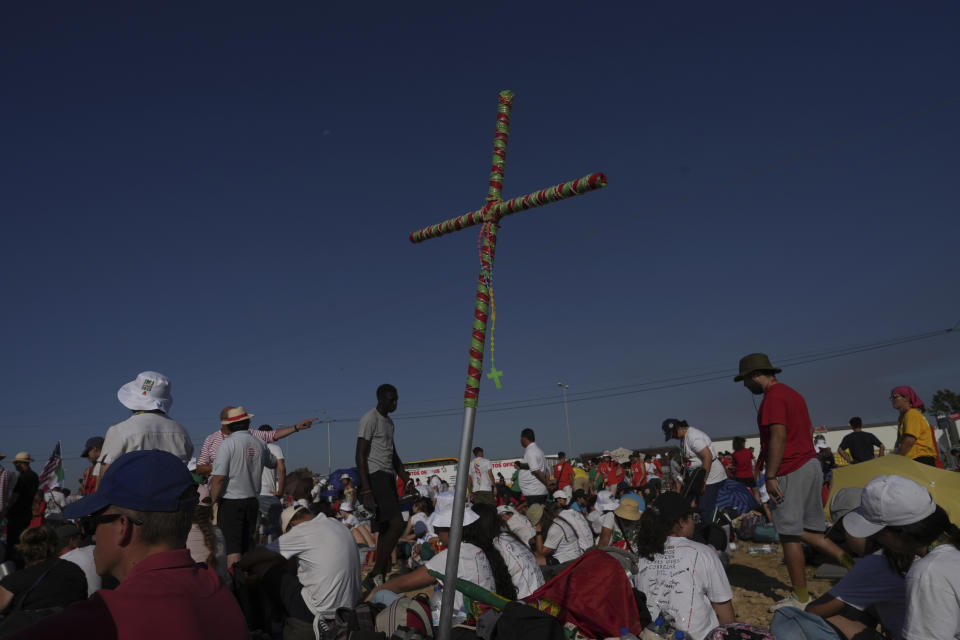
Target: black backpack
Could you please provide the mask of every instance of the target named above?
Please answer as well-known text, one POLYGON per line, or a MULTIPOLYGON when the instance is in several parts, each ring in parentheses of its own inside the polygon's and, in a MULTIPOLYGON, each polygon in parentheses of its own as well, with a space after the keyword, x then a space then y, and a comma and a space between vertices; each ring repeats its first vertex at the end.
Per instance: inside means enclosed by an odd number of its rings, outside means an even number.
POLYGON ((514 601, 506 605, 496 625, 492 640, 564 640, 563 626, 558 619, 522 602, 514 601))

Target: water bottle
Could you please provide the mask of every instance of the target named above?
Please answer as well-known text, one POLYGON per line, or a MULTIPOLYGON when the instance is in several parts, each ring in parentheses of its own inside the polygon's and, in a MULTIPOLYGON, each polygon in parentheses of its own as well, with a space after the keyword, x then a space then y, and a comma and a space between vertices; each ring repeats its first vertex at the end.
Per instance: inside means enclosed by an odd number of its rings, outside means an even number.
POLYGON ((640 640, 637 636, 629 632, 629 629, 625 627, 621 627, 620 632, 620 640, 640 640))
POLYGON ((665 629, 665 622, 662 616, 659 616, 647 627, 650 631, 658 636, 663 637, 665 629))
POLYGON ((430 599, 430 605, 432 621, 432 627, 440 627, 440 619, 441 613, 443 592, 442 591, 442 586, 436 585, 430 599))

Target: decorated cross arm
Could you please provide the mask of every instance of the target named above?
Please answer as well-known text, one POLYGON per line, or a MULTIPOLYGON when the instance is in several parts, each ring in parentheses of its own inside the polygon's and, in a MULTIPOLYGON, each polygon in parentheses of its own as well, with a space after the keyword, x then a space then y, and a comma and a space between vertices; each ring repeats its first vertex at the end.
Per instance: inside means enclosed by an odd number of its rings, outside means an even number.
POLYGON ((493 220, 498 220, 505 216, 589 192, 607 186, 606 176, 602 173, 595 173, 506 201, 499 201, 485 207, 411 233, 409 237, 411 242, 416 243, 460 230, 464 228, 493 220))

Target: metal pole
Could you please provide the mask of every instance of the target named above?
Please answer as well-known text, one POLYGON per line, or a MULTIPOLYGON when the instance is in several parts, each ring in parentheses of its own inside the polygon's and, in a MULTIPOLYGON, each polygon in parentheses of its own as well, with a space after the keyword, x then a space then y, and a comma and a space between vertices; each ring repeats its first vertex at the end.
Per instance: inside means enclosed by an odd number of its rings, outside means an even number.
POLYGON ((476 412, 476 407, 465 407, 456 480, 455 494, 445 569, 445 576, 438 638, 447 640, 451 637, 453 605, 456 593, 456 582, 459 560, 459 552, 462 536, 462 524, 466 501, 466 490, 476 412))
POLYGON ((328 477, 332 472, 332 453, 331 426, 333 421, 327 421, 328 441, 328 477))
POLYGON ((575 456, 573 451, 569 419, 566 391, 570 386, 561 382, 556 383, 561 389, 563 400, 566 427, 568 442, 568 448, 567 457, 571 458, 575 456))

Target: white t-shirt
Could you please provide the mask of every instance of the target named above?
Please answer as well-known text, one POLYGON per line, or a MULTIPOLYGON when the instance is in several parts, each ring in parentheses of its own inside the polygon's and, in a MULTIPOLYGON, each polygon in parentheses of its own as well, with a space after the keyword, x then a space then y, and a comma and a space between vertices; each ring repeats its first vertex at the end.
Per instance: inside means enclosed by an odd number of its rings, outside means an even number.
POLYGON ((828 591, 830 595, 858 610, 863 611, 872 605, 879 616, 884 628, 892 633, 897 640, 901 640, 906 607, 906 590, 904 577, 893 570, 881 551, 858 561, 836 585, 828 591))
POLYGON ((553 556, 558 562, 562 563, 577 559, 583 554, 576 531, 573 526, 560 518, 556 518, 547 533, 543 542, 543 546, 554 550, 553 556))
POLYGON ((101 461, 110 464, 123 454, 133 451, 158 449, 173 453, 187 465, 192 456, 194 448, 189 435, 180 424, 164 415, 152 413, 133 414, 126 420, 110 427, 106 432, 101 454, 101 461))
POLYGON ((934 548, 924 557, 913 563, 906 577, 906 589, 907 609, 902 636, 907 640, 926 640, 930 639, 947 640, 951 638, 960 639, 960 550, 949 544, 943 544, 934 548))
POLYGON ((546 495, 548 491, 547 487, 533 474, 533 471, 540 471, 545 477, 549 477, 546 458, 543 452, 535 442, 531 442, 525 449, 523 460, 528 466, 529 470, 522 469, 519 471, 518 480, 522 494, 526 496, 531 496, 546 495))
POLYGON ((419 494, 423 497, 429 498, 431 497, 430 488, 428 484, 421 484, 417 483, 415 487, 419 494))
POLYGON ((66 505, 66 498, 62 492, 50 490, 44 493, 44 500, 46 503, 46 518, 57 514, 61 514, 63 509, 66 505))
POLYGON ((276 460, 267 448, 265 443, 244 429, 233 433, 225 438, 219 449, 212 468, 212 476, 226 476, 227 482, 223 498, 230 499, 242 499, 256 497, 260 491, 264 466, 276 467, 276 460))
POLYGON ((698 452, 707 447, 713 456, 710 472, 706 480, 706 484, 713 484, 727 480, 726 473, 709 436, 704 432, 693 427, 689 427, 683 440, 682 450, 687 467, 693 469, 704 466, 698 452))
POLYGON ((684 631, 694 640, 700 640, 719 623, 712 605, 732 600, 733 596, 726 574, 715 550, 711 547, 680 537, 668 536, 663 554, 657 554, 653 562, 641 556, 638 560, 638 572, 633 578, 634 586, 645 594, 647 605, 651 616, 655 618, 664 610, 674 617, 677 629, 684 631))
POLYGON ((351 513, 342 516, 342 523, 350 530, 352 530, 359 526, 359 521, 357 517, 351 513))
POLYGON ((492 471, 492 464, 488 459, 481 457, 473 459, 470 469, 473 491, 492 491, 493 487, 490 478, 492 471))
POLYGON ((656 466, 653 461, 645 461, 645 467, 648 478, 653 477, 660 477, 659 473, 656 466))
MULTIPOLYGON (((260 495, 274 495, 278 487, 278 478, 276 469, 265 466, 262 475, 260 495)), ((268 451, 274 456, 277 461, 283 460, 284 456, 281 448, 277 445, 273 443, 267 443, 268 451)))
MULTIPOLYGON (((484 553, 479 547, 467 542, 462 542, 460 549, 457 577, 462 578, 491 591, 496 591, 494 578, 492 569, 484 553)), ((427 561, 426 567, 441 574, 445 574, 446 568, 446 557, 449 550, 445 549, 427 561)), ((455 597, 454 608, 465 615, 469 615, 465 608, 462 594, 457 590, 455 597)))
POLYGON ((581 551, 586 551, 594 546, 595 542, 594 536, 590 525, 583 515, 570 509, 565 509, 557 515, 573 527, 577 535, 581 551))
POLYGON ((74 549, 60 556, 61 559, 71 562, 80 567, 86 578, 87 583, 88 597, 101 588, 101 577, 97 572, 93 555, 96 546, 92 544, 87 546, 74 549))
POLYGON ((418 538, 418 541, 428 540, 436 535, 431 525, 429 517, 424 512, 418 512, 411 515, 409 519, 410 523, 411 531, 413 531, 417 523, 421 522, 426 526, 427 534, 421 538, 418 538))
POLYGON ((517 598, 525 598, 544 584, 545 580, 536 558, 528 546, 521 543, 511 535, 502 532, 493 542, 494 546, 503 558, 511 577, 513 583, 517 590, 517 598))
POLYGON ((529 543, 530 539, 536 536, 536 529, 530 522, 525 515, 518 513, 514 513, 506 521, 509 529, 522 541, 529 543))
POLYGON ((370 450, 367 461, 369 474, 378 471, 385 471, 392 475, 395 473, 393 465, 394 441, 394 424, 390 417, 381 415, 375 407, 361 417, 358 430, 358 437, 370 441, 370 450))
POLYGON ((298 562, 297 577, 303 586, 301 594, 306 605, 313 613, 325 618, 332 618, 338 607, 355 607, 360 598, 360 565, 356 542, 348 530, 341 523, 320 514, 309 521, 296 525, 277 539, 278 552, 288 559, 296 557, 298 562))
POLYGON ((430 498, 435 499, 442 493, 442 482, 438 476, 434 474, 429 480, 430 498))

